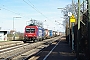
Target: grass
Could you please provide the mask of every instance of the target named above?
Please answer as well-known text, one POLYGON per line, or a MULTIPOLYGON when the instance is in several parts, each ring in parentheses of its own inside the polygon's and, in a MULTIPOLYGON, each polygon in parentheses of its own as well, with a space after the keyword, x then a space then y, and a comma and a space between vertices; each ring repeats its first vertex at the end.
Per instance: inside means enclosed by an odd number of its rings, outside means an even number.
MULTIPOLYGON (((13 37, 13 34, 7 34, 7 37, 13 37)), ((17 37, 19 37, 19 35, 17 34, 14 35, 17 37)))
POLYGON ((11 40, 3 41, 5 40, 1 41, 0 39, 0 42, 9 42, 11 40))

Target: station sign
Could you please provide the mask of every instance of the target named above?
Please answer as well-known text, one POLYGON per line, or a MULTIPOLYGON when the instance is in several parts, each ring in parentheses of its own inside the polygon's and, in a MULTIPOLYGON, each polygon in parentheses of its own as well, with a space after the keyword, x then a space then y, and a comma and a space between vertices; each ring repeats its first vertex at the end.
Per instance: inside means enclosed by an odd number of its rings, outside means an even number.
POLYGON ((72 16, 72 13, 70 12, 68 12, 68 16, 72 16))
POLYGON ((75 23, 76 20, 73 14, 72 15, 70 18, 70 21, 71 23, 75 23))

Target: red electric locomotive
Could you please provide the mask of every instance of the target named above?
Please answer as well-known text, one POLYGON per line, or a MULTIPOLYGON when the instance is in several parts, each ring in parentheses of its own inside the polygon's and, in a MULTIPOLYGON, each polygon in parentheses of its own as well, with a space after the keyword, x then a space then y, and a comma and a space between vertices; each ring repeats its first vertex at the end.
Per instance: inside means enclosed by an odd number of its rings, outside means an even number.
POLYGON ((35 26, 32 25, 27 26, 25 27, 24 38, 23 42, 30 41, 36 42, 34 41, 42 40, 42 28, 34 25, 35 26))

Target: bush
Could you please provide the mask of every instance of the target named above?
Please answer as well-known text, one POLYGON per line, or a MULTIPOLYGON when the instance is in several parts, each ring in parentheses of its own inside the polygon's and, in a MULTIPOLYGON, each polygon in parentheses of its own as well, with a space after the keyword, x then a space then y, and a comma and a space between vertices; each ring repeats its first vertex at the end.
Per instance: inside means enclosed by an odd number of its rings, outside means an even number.
POLYGON ((7 34, 7 37, 13 37, 13 34, 7 34))

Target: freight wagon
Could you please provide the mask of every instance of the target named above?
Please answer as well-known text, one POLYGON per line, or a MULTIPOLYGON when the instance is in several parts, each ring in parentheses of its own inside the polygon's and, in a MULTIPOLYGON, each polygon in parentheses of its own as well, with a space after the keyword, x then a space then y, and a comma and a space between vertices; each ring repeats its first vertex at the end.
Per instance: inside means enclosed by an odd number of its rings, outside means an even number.
POLYGON ((43 28, 36 26, 32 26, 30 25, 25 27, 24 38, 23 42, 29 41, 33 41, 34 42, 40 40, 42 40, 42 32, 43 28))
POLYGON ((59 36, 59 32, 57 32, 57 36, 59 36))
POLYGON ((61 36, 61 32, 59 32, 59 36, 61 36))
POLYGON ((53 31, 51 30, 49 30, 49 38, 52 38, 53 36, 53 31))
POLYGON ((45 38, 48 39, 49 37, 49 30, 47 29, 45 29, 45 38))
POLYGON ((42 32, 42 38, 43 40, 46 39, 45 36, 45 29, 43 27, 42 32))
POLYGON ((55 31, 55 37, 57 37, 57 31, 55 31))
POLYGON ((53 31, 53 37, 55 37, 55 31, 53 31))

